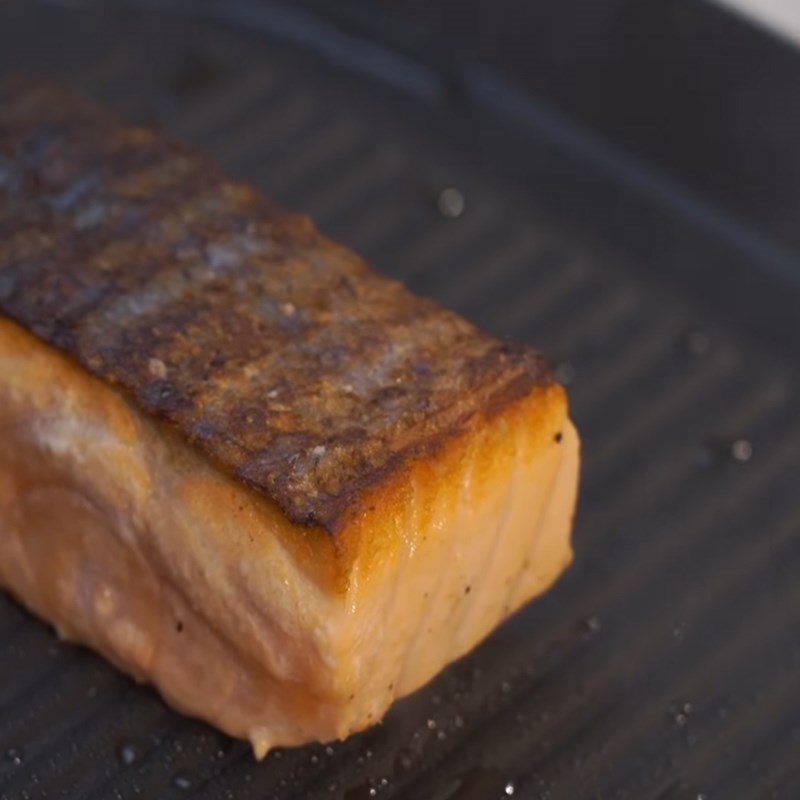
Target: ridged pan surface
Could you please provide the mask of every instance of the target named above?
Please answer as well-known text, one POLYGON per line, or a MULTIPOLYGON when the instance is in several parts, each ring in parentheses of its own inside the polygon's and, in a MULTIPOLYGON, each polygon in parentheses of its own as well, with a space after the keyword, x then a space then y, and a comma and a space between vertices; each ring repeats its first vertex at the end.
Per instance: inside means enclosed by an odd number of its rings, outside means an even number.
MULTIPOLYGON (((313 49, 319 25, 310 17, 307 43, 283 17, 273 17, 271 33, 167 11, 97 3, 41 4, 11 0, 0 6, 0 68, 65 79, 134 120, 149 120, 211 152, 230 171, 264 189, 276 202, 311 214, 325 232, 367 256, 377 267, 495 332, 528 341, 552 357, 557 377, 569 385, 572 411, 584 441, 583 483, 575 536, 576 562, 555 589, 520 612, 477 649, 420 692, 396 705, 383 724, 339 744, 275 751, 257 765, 246 747, 168 709, 150 689, 133 684, 93 654, 62 642, 9 599, 0 598, 0 798, 195 798, 199 800, 316 798, 442 800, 629 798, 795 798, 800 796, 800 496, 800 423, 796 359, 747 333, 725 310, 680 289, 661 266, 666 252, 698 264, 717 246, 676 223, 671 240, 652 240, 652 264, 625 249, 627 208, 618 197, 618 227, 606 237, 547 211, 548 197, 584 181, 588 166, 549 150, 532 134, 528 157, 536 180, 494 164, 493 150, 471 151, 463 141, 466 120, 450 107, 449 90, 412 64, 394 64, 394 86, 381 79, 388 56, 378 48, 360 53, 372 76, 349 69, 363 42, 343 53, 347 38, 313 49)), ((595 188, 571 197, 575 205, 604 202, 595 188)))

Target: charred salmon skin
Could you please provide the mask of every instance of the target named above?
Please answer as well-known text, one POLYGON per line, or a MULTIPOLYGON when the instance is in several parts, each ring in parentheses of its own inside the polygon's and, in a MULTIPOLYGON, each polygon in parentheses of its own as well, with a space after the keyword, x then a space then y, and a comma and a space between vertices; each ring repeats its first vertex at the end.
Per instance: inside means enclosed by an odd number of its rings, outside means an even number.
POLYGON ((210 159, 149 129, 128 125, 66 88, 18 76, 0 82, 0 584, 65 637, 92 647, 134 678, 152 683, 172 706, 250 741, 259 758, 272 747, 342 738, 379 720, 395 698, 413 691, 483 639, 503 618, 551 585, 571 560, 570 531, 578 479, 579 446, 564 394, 538 353, 527 346, 499 340, 371 270, 356 254, 322 236, 306 217, 283 211, 247 185, 228 179, 210 159))

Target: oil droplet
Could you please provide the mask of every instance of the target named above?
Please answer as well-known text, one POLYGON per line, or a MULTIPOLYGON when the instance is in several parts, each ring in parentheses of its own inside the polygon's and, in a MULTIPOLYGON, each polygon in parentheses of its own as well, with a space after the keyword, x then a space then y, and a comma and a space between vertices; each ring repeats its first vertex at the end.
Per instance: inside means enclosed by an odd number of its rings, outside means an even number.
POLYGON ((454 187, 449 187, 442 190, 439 194, 437 200, 437 207, 441 216, 447 219, 458 219, 464 214, 466 207, 465 197, 461 191, 454 187))
POLYGON ((140 757, 140 751, 138 745, 131 741, 122 741, 117 747, 115 752, 120 762, 126 766, 132 766, 140 757))
POLYGON ((455 728, 459 729, 464 727, 464 720, 462 716, 456 714, 453 720, 453 724, 455 728))
POLYGON ((14 766, 18 766, 21 765, 23 756, 21 749, 14 747, 9 747, 6 751, 6 756, 9 761, 11 761, 14 766))
POLYGON ((510 682, 506 681, 503 681, 500 688, 502 693, 507 694, 511 691, 511 686, 510 682))
POLYGON ((589 633, 596 633, 601 630, 602 624, 599 615, 591 615, 584 620, 584 629, 589 633))
POLYGON ((187 771, 180 771, 173 776, 172 781, 172 785, 176 788, 182 791, 190 791, 193 787, 193 780, 187 771))
POLYGON ((429 730, 435 730, 437 726, 437 722, 433 719, 429 719, 426 721, 426 725, 429 730))
POLYGON ((694 710, 693 704, 687 701, 670 707, 670 713, 675 724, 680 727, 683 727, 688 724, 689 719, 694 710))
POLYGON ((730 455, 733 460, 740 463, 746 463, 752 458, 753 452, 752 444, 746 439, 737 439, 731 444, 730 455))
POLYGON ((348 790, 345 795, 345 800, 366 800, 377 795, 377 791, 373 786, 371 781, 360 784, 353 787, 348 790))
POLYGON ((328 757, 333 756, 334 752, 334 750, 332 746, 329 745, 325 747, 325 752, 328 757))
POLYGON ((504 790, 506 796, 513 796, 515 793, 515 787, 514 783, 510 781, 506 783, 504 790))
POLYGON ((753 445, 748 439, 742 438, 732 440, 718 439, 708 441, 696 448, 693 457, 695 464, 701 468, 708 469, 720 466, 726 462, 734 462, 740 464, 748 463, 753 458, 753 445))
POLYGON ((582 620, 579 625, 579 636, 584 642, 588 642, 600 632, 602 625, 599 615, 591 615, 582 620))

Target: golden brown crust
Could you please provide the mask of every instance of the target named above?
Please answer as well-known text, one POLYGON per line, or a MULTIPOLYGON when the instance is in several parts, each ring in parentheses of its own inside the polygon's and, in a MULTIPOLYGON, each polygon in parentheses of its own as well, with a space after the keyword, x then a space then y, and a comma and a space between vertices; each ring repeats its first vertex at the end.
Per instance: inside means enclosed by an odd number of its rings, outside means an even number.
POLYGON ((249 737, 259 758, 269 747, 342 737, 376 722, 395 698, 416 689, 450 661, 472 648, 506 615, 549 586, 570 560, 569 530, 577 480, 577 439, 566 415, 566 400, 561 386, 538 387, 485 422, 447 440, 432 457, 412 459, 363 494, 359 510, 350 509, 342 531, 334 538, 318 528, 293 525, 274 503, 215 468, 175 430, 134 408, 123 395, 14 323, 0 318, 0 529, 0 583, 70 638, 94 647, 132 675, 152 681, 173 706, 205 718, 232 735, 249 737))
POLYGON ((273 500, 292 522, 338 530, 346 510, 408 458, 431 453, 477 418, 496 413, 552 380, 538 353, 526 347, 502 342, 370 270, 355 254, 321 236, 307 219, 278 209, 254 190, 226 179, 211 161, 146 129, 128 126, 64 89, 21 78, 0 79, 0 311, 49 343, 67 352, 93 374, 125 390, 143 410, 167 421, 223 469, 273 500))

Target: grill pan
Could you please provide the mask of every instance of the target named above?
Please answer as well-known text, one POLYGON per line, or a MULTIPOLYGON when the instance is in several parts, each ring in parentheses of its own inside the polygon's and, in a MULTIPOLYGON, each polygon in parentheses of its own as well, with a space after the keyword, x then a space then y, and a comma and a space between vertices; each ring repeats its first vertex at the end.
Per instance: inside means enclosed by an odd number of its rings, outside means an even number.
POLYGON ((789 242, 743 224, 728 210, 659 175, 520 93, 498 73, 486 72, 418 39, 398 49, 404 28, 381 39, 366 7, 342 5, 333 19, 318 4, 38 2, 9 0, 0 5, 0 67, 71 81, 133 120, 150 121, 209 150, 232 172, 262 187, 281 204, 309 212, 326 232, 352 246, 384 270, 497 333, 528 340, 547 352, 570 391, 573 413, 584 440, 583 487, 575 538, 577 561, 553 591, 519 612, 477 649, 421 691, 395 705, 383 724, 339 744, 275 751, 257 765, 246 746, 169 710, 149 688, 137 686, 85 649, 65 644, 9 599, 0 597, 0 798, 198 798, 312 798, 444 800, 619 798, 797 798, 800 794, 800 548, 798 361, 800 334, 800 270, 789 242))

